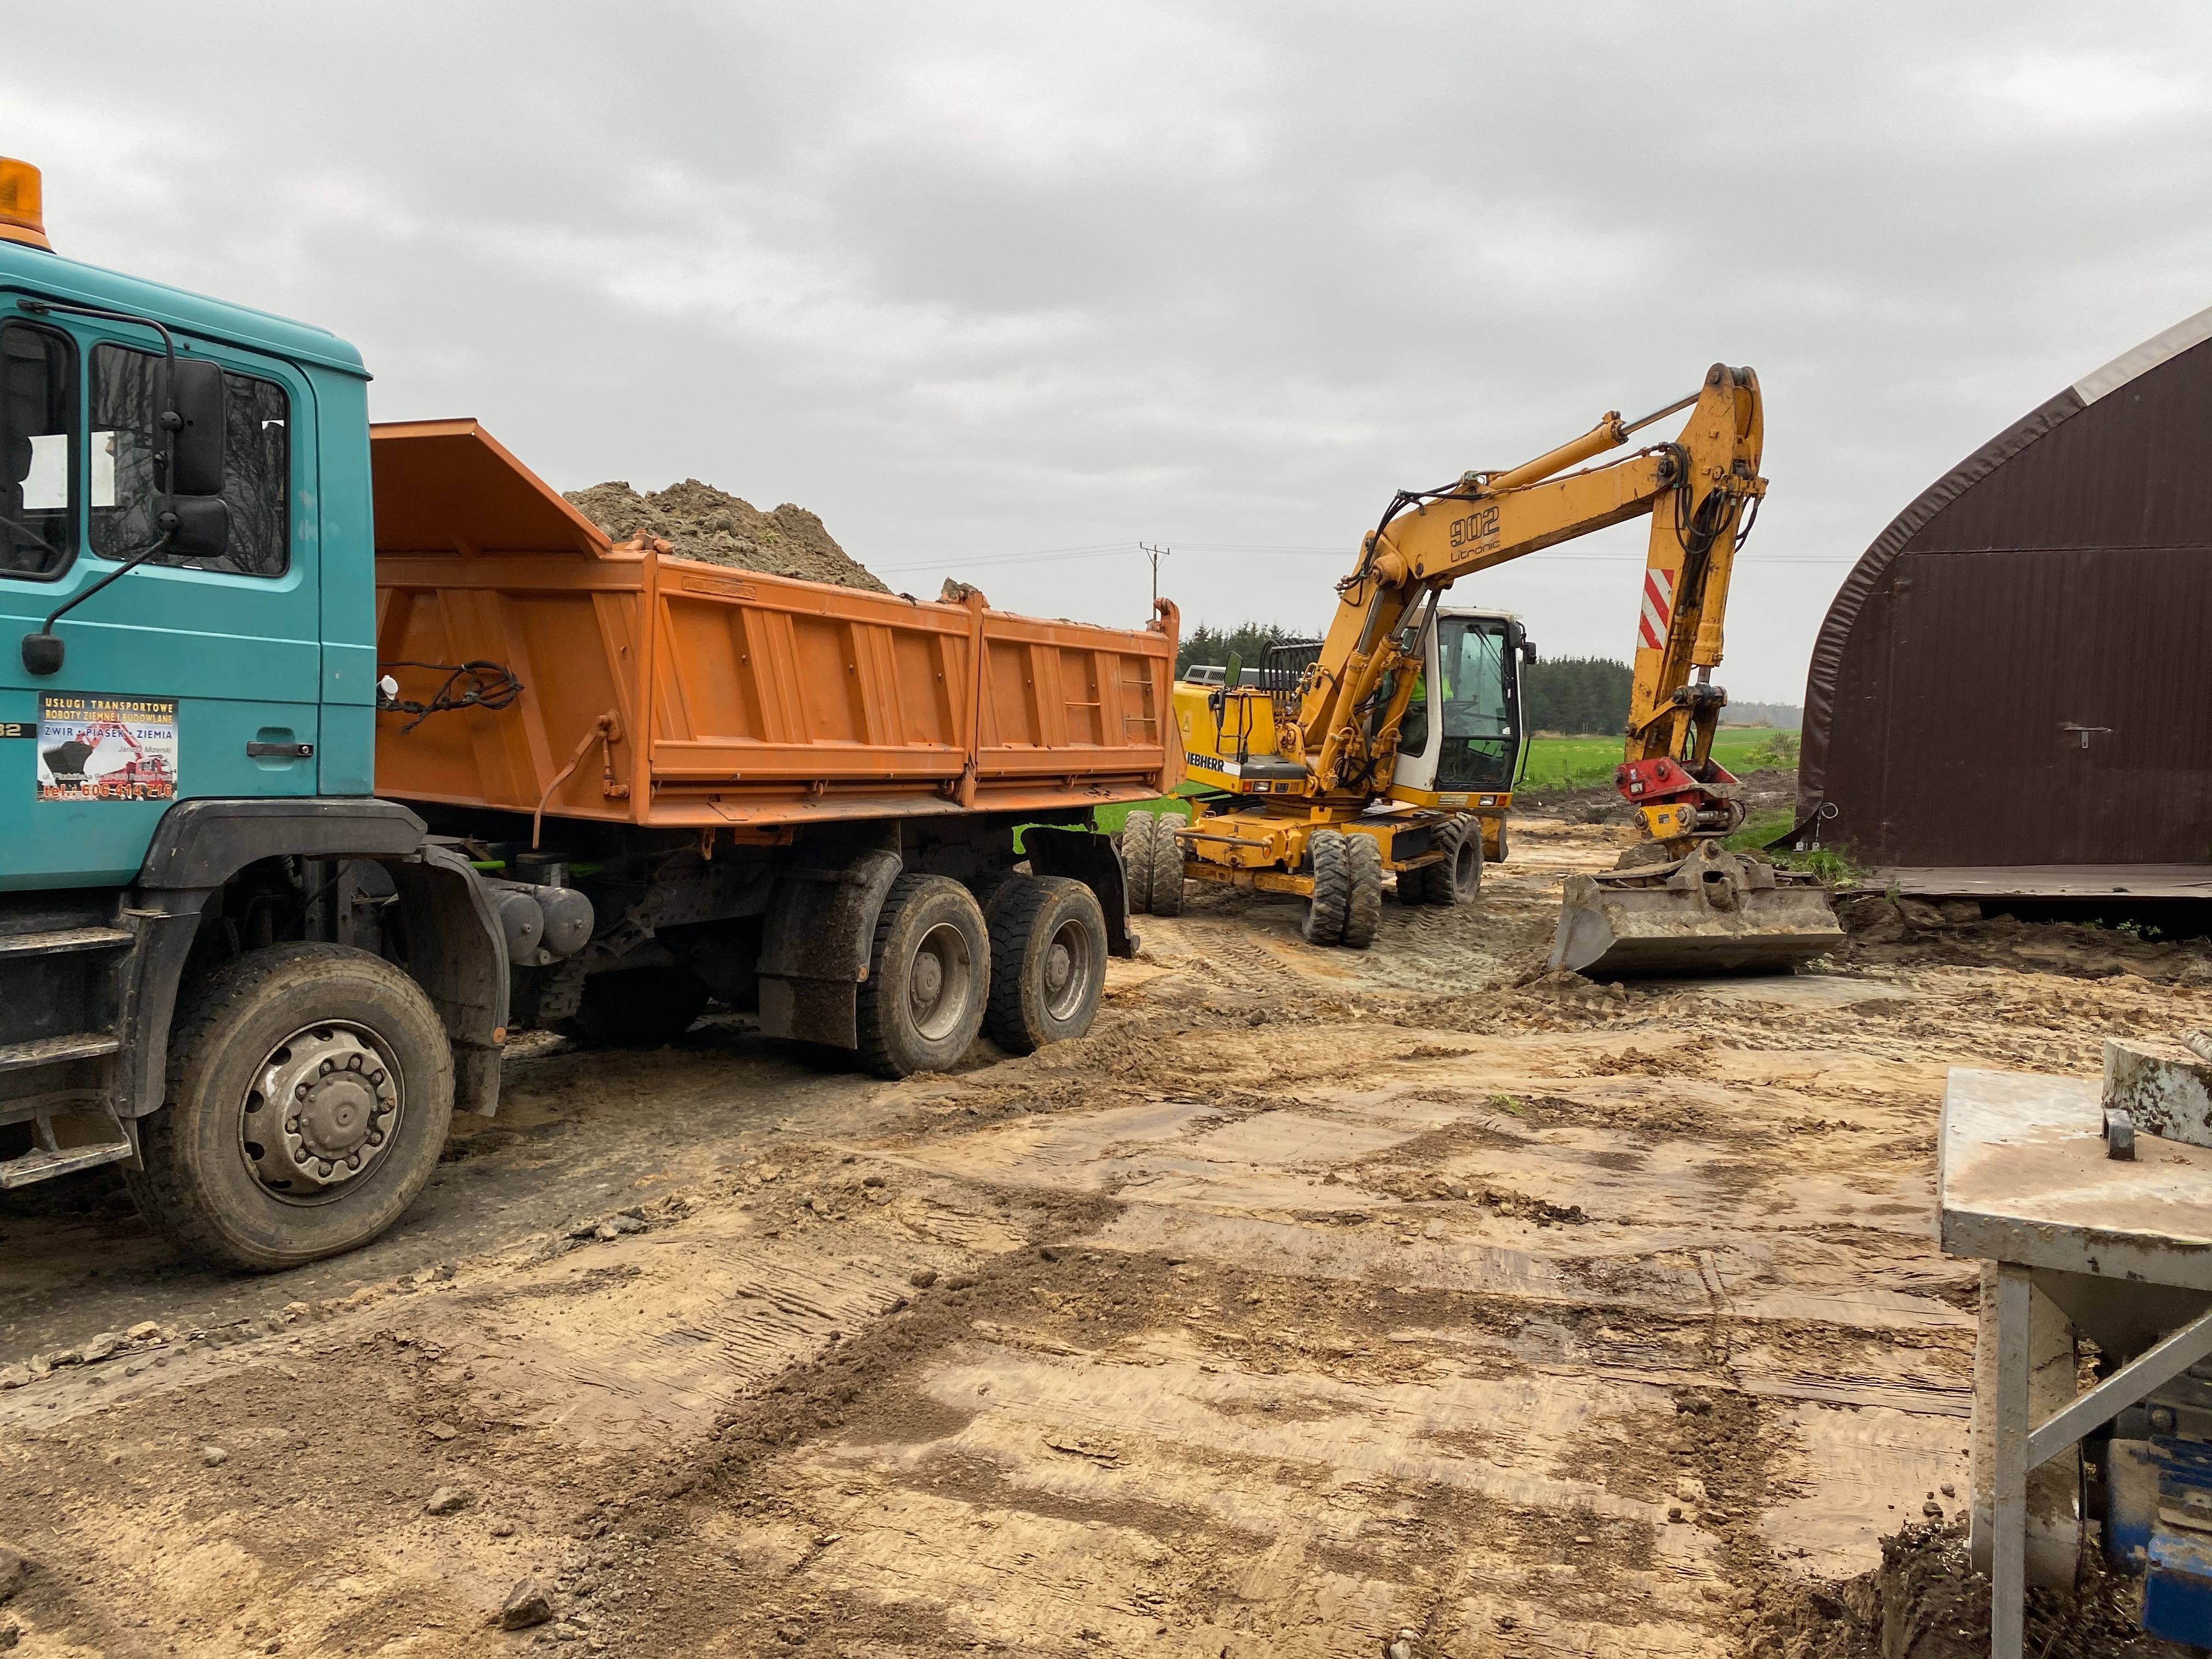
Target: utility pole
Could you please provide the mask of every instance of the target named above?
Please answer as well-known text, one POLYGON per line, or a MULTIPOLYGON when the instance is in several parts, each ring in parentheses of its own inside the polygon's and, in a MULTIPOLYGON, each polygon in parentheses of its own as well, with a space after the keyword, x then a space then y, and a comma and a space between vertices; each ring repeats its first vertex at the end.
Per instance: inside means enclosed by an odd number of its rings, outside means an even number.
POLYGON ((1156 609, 1158 599, 1158 570, 1160 559, 1170 555, 1172 550, 1167 547, 1139 543, 1140 550, 1149 557, 1152 568, 1152 597, 1156 609))

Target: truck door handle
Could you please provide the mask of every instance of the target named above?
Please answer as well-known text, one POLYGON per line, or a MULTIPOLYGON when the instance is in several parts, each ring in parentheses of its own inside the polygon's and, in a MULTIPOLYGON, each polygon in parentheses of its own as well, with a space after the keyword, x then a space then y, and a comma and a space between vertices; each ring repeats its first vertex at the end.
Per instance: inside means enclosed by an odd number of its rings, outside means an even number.
POLYGON ((248 741, 245 745, 246 756, 252 758, 276 758, 301 759, 312 757, 314 751, 313 744, 305 742, 270 742, 248 741))

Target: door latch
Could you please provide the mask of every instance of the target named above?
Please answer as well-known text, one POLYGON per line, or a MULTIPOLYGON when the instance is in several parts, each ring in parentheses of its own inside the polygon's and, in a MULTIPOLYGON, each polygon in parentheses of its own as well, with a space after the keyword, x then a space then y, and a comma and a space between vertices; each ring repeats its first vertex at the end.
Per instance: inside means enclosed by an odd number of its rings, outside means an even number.
POLYGON ((248 741, 245 746, 247 757, 252 758, 273 758, 301 759, 313 757, 314 750, 313 744, 306 742, 272 742, 248 741))

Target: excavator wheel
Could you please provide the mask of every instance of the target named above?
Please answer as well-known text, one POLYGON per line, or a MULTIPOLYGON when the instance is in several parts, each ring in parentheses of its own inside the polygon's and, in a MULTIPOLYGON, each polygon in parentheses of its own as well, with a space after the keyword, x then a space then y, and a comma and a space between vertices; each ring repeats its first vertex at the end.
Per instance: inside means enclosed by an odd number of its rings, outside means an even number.
POLYGON ((1347 948, 1365 949, 1370 945, 1380 922, 1382 900, 1383 861, 1379 843, 1370 836, 1354 834, 1344 837, 1349 876, 1348 895, 1340 940, 1347 948))
POLYGON ((1331 830, 1316 830, 1308 837, 1307 850, 1314 885, 1300 933, 1309 943, 1325 945, 1337 943, 1342 936, 1350 896, 1352 870, 1344 833, 1331 830))
POLYGON ((1125 882, 1126 907, 1129 915, 1139 915, 1151 913, 1156 815, 1149 810, 1133 810, 1127 814, 1121 834, 1120 848, 1125 882))
POLYGON ((1152 844, 1150 897, 1151 914, 1169 917, 1181 915, 1183 907, 1184 859, 1182 845, 1175 832, 1190 822, 1185 813, 1162 813, 1154 820, 1152 844))
POLYGON ((1424 898, 1431 905, 1449 906, 1470 902, 1479 895, 1484 866, 1484 848, 1479 821, 1465 817, 1455 818, 1438 834, 1435 841, 1442 860, 1421 870, 1424 898))

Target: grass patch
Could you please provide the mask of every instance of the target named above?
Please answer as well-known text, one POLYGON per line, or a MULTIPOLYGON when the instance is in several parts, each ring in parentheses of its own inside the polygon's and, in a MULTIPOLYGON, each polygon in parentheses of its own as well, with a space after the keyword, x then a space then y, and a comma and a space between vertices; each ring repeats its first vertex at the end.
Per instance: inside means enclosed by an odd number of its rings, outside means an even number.
POLYGON ((1776 809, 1751 815, 1743 825, 1726 838, 1723 844, 1729 849, 1737 851, 1757 851, 1794 826, 1794 812, 1788 809, 1776 809))
POLYGON ((1723 845, 1734 851, 1761 853, 1777 865, 1811 873, 1828 886, 1842 889, 1856 886, 1864 873, 1847 855, 1829 848, 1817 848, 1801 853, 1790 850, 1765 852, 1766 844, 1787 832, 1794 824, 1794 814, 1789 810, 1778 809, 1753 815, 1741 828, 1728 837, 1723 845))
MULTIPOLYGON (((1522 788, 1570 788, 1610 783, 1622 757, 1623 740, 1617 737, 1581 736, 1532 738, 1522 788)), ((1711 755, 1735 775, 1769 768, 1794 769, 1797 763, 1797 733, 1759 728, 1723 731, 1716 734, 1711 755)))
POLYGON ((1175 811, 1189 813, 1189 798, 1211 792, 1208 785, 1188 781, 1178 787, 1176 794, 1143 800, 1102 805, 1095 810, 1094 819, 1097 829, 1102 832, 1115 833, 1121 830, 1129 813, 1139 810, 1153 811, 1175 811))

